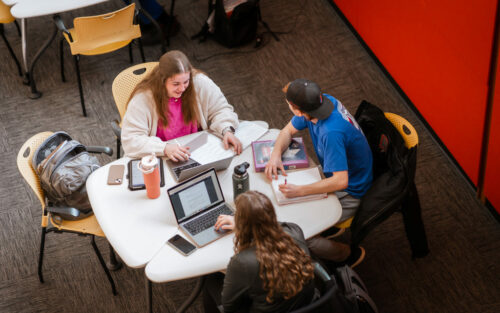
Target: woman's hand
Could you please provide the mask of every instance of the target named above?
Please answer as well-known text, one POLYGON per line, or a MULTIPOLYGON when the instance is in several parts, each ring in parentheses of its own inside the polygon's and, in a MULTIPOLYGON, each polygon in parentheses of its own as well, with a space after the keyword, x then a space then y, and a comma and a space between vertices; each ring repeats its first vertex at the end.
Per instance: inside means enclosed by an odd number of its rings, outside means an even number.
POLYGON ((302 186, 300 186, 292 184, 281 184, 277 187, 279 187, 279 189, 284 196, 288 198, 292 198, 302 196, 304 195, 302 191, 302 186))
POLYGON ((217 220, 215 224, 215 229, 216 231, 227 230, 233 230, 235 225, 234 218, 234 216, 226 215, 220 215, 217 220))
POLYGON ((189 151, 189 147, 179 146, 181 145, 167 143, 164 149, 164 155, 174 162, 182 161, 186 161, 188 160, 190 155, 189 151))
POLYGON ((229 145, 232 145, 233 147, 234 152, 238 155, 242 152, 242 145, 240 141, 232 132, 228 131, 226 131, 223 137, 224 148, 227 150, 228 148, 229 150, 229 145))

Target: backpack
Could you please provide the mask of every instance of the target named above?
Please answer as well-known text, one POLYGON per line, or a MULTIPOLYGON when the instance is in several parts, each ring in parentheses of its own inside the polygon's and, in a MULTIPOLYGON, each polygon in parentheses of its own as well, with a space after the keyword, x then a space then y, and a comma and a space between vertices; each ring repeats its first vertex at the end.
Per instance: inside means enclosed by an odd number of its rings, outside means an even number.
POLYGON ((50 212, 57 214, 63 219, 74 220, 81 219, 93 214, 86 190, 85 184, 88 176, 95 170, 101 166, 96 157, 90 155, 84 145, 74 140, 66 132, 56 132, 44 141, 36 150, 32 161, 32 165, 40 179, 41 185, 49 201, 50 212))
POLYGON ((226 0, 216 0, 214 4, 213 0, 209 2, 209 16, 205 24, 200 32, 192 37, 192 39, 201 37, 203 42, 209 36, 213 38, 218 42, 226 47, 231 48, 246 44, 256 39, 257 35, 257 29, 259 17, 259 5, 257 0, 245 0, 241 1, 235 0, 230 1, 226 0), (232 2, 241 2, 234 7, 231 11, 226 13, 225 2, 227 7, 232 2))
MULTIPOLYGON (((332 275, 327 273, 323 266, 315 264, 315 280, 319 280, 323 281, 321 294, 332 293, 330 300, 315 308, 314 312, 321 313, 337 312, 338 313, 378 313, 378 310, 374 302, 369 295, 366 287, 361 279, 354 270, 347 265, 335 268, 332 275)), ((300 312, 300 309, 295 312, 300 312)))

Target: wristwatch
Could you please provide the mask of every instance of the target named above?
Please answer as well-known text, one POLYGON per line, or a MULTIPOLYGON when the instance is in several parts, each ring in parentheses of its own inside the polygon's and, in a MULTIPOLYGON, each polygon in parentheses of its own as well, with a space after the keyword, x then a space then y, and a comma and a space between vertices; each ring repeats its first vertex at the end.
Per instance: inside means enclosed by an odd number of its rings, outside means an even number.
POLYGON ((234 134, 235 132, 235 128, 233 126, 229 126, 225 128, 222 131, 222 136, 224 136, 227 131, 228 133, 228 131, 234 134))

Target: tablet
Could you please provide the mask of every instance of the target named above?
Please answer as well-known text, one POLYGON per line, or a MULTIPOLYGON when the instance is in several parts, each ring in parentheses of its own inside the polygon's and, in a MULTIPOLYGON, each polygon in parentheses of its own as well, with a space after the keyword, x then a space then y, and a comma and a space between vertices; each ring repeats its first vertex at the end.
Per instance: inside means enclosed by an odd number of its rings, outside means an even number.
MULTIPOLYGON (((145 189, 145 187, 143 178, 143 174, 138 167, 138 165, 141 159, 133 159, 128 162, 128 174, 127 176, 129 180, 128 188, 131 190, 140 190, 145 189)), ((158 158, 160 177, 160 187, 163 187, 165 185, 163 165, 163 161, 160 156, 158 158)))

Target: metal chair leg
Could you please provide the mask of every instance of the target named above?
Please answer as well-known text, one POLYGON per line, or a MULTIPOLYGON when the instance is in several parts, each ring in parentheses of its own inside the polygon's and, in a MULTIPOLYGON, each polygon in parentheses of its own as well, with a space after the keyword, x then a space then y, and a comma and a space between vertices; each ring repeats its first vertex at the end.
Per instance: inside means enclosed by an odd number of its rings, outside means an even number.
POLYGON ((133 40, 128 46, 129 53, 130 63, 133 64, 133 59, 132 46, 133 40))
POLYGON ((80 74, 79 63, 79 55, 75 55, 74 58, 75 65, 77 77, 78 84, 80 96, 81 105, 83 113, 83 114, 85 117, 87 116, 84 99, 82 86, 80 74))
POLYGON ((118 261, 116 257, 116 255, 112 246, 108 242, 109 250, 109 261, 107 265, 108 269, 114 271, 121 269, 122 265, 122 262, 118 261))
POLYGON ((186 299, 180 307, 176 311, 176 313, 184 313, 192 304, 196 299, 201 292, 203 287, 204 283, 205 276, 200 276, 202 277, 199 277, 195 286, 188 299, 186 299))
POLYGON ((46 227, 42 227, 41 238, 40 249, 39 253, 38 268, 38 273, 39 279, 41 283, 45 283, 44 282, 42 271, 43 262, 44 250, 45 241, 46 231, 46 227))
POLYGON ((95 237, 93 234, 91 240, 92 247, 93 247, 96 254, 102 267, 106 274, 111 285, 113 295, 117 295, 117 294, 113 278, 112 277, 109 270, 106 265, 104 260, 95 242, 95 237))
POLYGON ((4 32, 4 25, 2 24, 0 24, 0 34, 4 41, 10 54, 15 62, 18 69, 19 75, 22 76, 22 70, 19 62, 16 56, 7 39, 4 32))
POLYGON ((137 39, 138 43, 140 52, 143 64, 144 63, 146 62, 144 52, 141 38, 139 38, 137 39))
POLYGON ((120 159, 121 150, 120 152, 121 146, 121 141, 118 137, 117 140, 117 159, 120 159))
POLYGON ((17 29, 18 35, 20 38, 21 36, 21 30, 19 25, 17 21, 18 20, 14 20, 14 23, 17 29))
POLYGON ((62 82, 66 82, 64 66, 64 54, 63 56, 64 50, 63 43, 64 45, 64 39, 61 38, 59 45, 60 62, 60 66, 61 78, 62 82))

